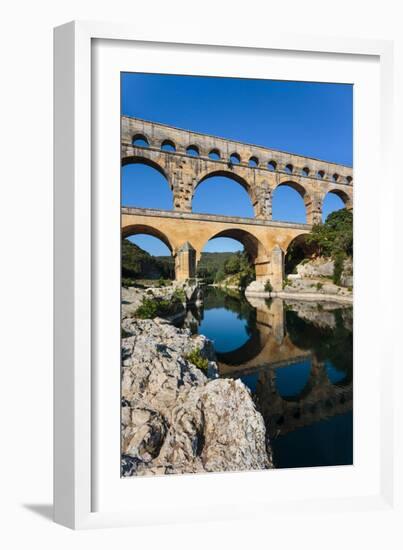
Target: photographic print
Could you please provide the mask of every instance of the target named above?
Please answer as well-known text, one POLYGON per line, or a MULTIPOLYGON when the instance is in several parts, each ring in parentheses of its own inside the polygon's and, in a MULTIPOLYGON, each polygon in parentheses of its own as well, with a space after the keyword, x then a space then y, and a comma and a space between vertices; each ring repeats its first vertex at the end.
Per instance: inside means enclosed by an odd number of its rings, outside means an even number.
POLYGON ((121 73, 121 473, 122 477, 346 465, 353 464, 353 91, 352 85, 134 73, 121 73))

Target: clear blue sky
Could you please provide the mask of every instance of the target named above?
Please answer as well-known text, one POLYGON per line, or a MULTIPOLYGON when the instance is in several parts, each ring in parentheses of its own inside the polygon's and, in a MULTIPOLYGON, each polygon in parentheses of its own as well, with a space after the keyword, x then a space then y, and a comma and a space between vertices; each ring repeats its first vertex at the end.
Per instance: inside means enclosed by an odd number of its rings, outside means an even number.
MULTIPOLYGON (((165 75, 123 73, 121 81, 121 110, 122 114, 259 145, 352 166, 352 85, 330 84, 165 75)), ((122 169, 122 204, 127 205, 172 209, 172 195, 164 178, 152 169, 141 165, 128 165, 122 169)), ((212 178, 202 183, 196 191, 193 203, 193 211, 230 215, 253 216, 253 210, 247 193, 236 183, 225 178, 212 178)), ((273 198, 273 219, 305 222, 305 213, 302 199, 291 189, 284 187, 276 191, 273 198)), ((146 236, 136 236, 131 239, 151 254, 167 254, 167 248, 156 239, 146 236)), ((228 239, 217 239, 210 242, 205 250, 232 250, 241 248, 238 244, 228 239)), ((339 198, 329 194, 325 201, 324 215, 343 206, 339 198)))

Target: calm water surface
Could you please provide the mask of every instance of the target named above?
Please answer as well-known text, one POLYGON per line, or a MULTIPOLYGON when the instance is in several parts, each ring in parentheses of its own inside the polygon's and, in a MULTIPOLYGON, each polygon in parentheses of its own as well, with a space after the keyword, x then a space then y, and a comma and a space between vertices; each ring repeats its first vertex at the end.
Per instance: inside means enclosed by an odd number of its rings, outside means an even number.
POLYGON ((342 308, 338 305, 322 303, 285 302, 281 300, 248 299, 236 292, 227 293, 212 287, 207 287, 203 309, 188 312, 187 324, 193 324, 193 329, 213 340, 217 354, 220 376, 241 379, 250 389, 258 410, 262 413, 270 440, 274 463, 277 468, 352 464, 353 460, 352 308, 342 308))

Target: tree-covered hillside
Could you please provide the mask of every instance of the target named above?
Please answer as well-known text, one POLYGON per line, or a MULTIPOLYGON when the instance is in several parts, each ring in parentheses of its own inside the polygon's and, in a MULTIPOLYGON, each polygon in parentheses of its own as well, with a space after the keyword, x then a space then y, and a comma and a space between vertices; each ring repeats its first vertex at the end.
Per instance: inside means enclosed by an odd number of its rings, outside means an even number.
POLYGON ((152 256, 133 243, 126 239, 122 239, 122 277, 134 279, 143 278, 148 279, 169 278, 173 278, 174 271, 173 262, 169 262, 152 256))

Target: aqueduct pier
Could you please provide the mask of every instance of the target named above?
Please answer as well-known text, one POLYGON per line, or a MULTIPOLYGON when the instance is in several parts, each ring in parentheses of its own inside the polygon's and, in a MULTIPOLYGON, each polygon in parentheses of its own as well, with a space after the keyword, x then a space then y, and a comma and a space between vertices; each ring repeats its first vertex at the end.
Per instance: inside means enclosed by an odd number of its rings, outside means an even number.
POLYGON ((175 259, 175 277, 180 280, 195 276, 197 263, 208 240, 218 237, 231 237, 242 243, 255 266, 257 280, 270 280, 274 290, 281 290, 284 276, 284 256, 291 242, 311 229, 312 224, 321 223, 323 201, 328 193, 333 193, 340 197, 348 210, 353 208, 353 183, 352 168, 337 164, 177 128, 136 118, 123 116, 121 120, 121 154, 122 166, 132 163, 145 164, 154 168, 164 176, 172 192, 174 210, 158 210, 122 207, 122 236, 127 237, 141 232, 160 238, 170 249, 175 259), (192 199, 197 188, 204 180, 215 176, 225 176, 235 181, 246 190, 252 202, 255 218, 244 218, 192 213, 192 199), (289 186, 298 192, 304 201, 306 213, 306 225, 272 221, 272 196, 279 186, 289 186))

